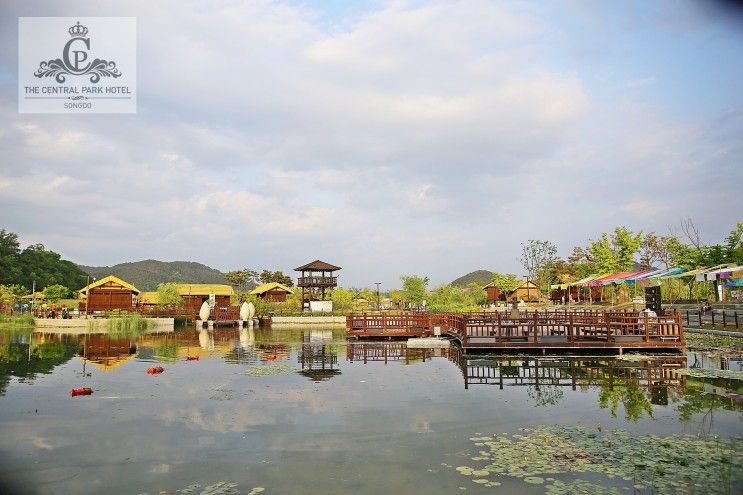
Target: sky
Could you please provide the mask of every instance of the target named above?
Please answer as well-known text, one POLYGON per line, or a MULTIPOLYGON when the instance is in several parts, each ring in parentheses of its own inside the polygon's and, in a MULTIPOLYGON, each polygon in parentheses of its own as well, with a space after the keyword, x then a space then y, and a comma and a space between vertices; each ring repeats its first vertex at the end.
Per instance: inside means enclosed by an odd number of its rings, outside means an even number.
POLYGON ((40 242, 80 265, 107 265, 143 259, 198 261, 223 271, 245 267, 286 271, 318 258, 342 267, 339 285, 396 287, 401 274, 426 275, 435 286, 478 268, 524 275, 519 260, 522 241, 551 239, 561 256, 619 225, 666 235, 691 215, 706 243, 720 242, 743 216, 743 12, 725 2, 463 1, 174 1, 64 2, 4 0, 0 4, 0 227, 18 233, 23 245, 40 242), (37 115, 17 113, 18 25, 19 16, 135 16, 137 24, 138 113, 130 115, 37 115))

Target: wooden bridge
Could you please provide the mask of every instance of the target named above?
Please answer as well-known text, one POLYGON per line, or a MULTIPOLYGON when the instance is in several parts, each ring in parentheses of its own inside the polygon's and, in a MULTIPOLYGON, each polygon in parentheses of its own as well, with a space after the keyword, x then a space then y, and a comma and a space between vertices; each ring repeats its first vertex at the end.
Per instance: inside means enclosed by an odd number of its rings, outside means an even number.
POLYGON ((395 315, 377 314, 348 315, 346 325, 348 338, 368 338, 421 337, 437 335, 448 336, 456 340, 465 350, 530 349, 610 349, 639 348, 662 350, 682 350, 685 346, 682 317, 678 313, 653 317, 641 312, 552 311, 521 312, 518 317, 505 312, 466 313, 411 313, 395 315))

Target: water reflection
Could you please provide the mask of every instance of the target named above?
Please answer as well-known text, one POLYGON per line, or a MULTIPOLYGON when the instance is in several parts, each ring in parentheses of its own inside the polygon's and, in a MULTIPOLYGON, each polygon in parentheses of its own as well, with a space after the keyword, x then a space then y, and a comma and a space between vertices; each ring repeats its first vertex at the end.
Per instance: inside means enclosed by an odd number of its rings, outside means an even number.
POLYGON ((699 413, 710 419, 715 409, 743 410, 741 382, 711 378, 688 378, 677 372, 687 366, 711 369, 740 369, 740 356, 713 356, 692 352, 687 356, 662 356, 633 361, 608 357, 543 357, 525 356, 475 357, 463 355, 457 347, 438 349, 409 348, 404 342, 344 342, 342 332, 325 329, 203 329, 187 328, 174 332, 134 334, 85 333, 79 334, 46 333, 29 329, 0 331, 0 395, 4 394, 11 377, 34 381, 37 374, 47 374, 75 356, 82 358, 83 375, 89 376, 88 364, 99 371, 112 372, 134 360, 150 362, 173 363, 192 355, 233 365, 280 364, 297 363, 296 372, 315 382, 325 381, 342 374, 344 366, 357 364, 373 366, 394 363, 410 365, 438 359, 452 363, 460 372, 464 390, 490 385, 502 390, 508 387, 525 387, 528 402, 537 407, 553 407, 565 401, 565 390, 584 392, 590 389, 597 390, 597 406, 618 418, 621 404, 624 419, 631 421, 654 417, 653 406, 676 405, 682 422, 699 413))
POLYGON ((33 381, 38 374, 49 374, 56 367, 70 360, 78 351, 80 347, 78 342, 66 339, 61 339, 41 333, 34 333, 32 329, 15 329, 0 331, 0 395, 5 395, 7 386, 14 376, 22 381, 33 381))
POLYGON ((301 366, 301 374, 316 382, 324 381, 341 374, 338 361, 339 346, 333 344, 333 336, 332 331, 326 330, 309 330, 302 333, 302 341, 297 360, 301 366))
MULTIPOLYGON (((519 435, 519 428, 537 424, 581 425, 609 429, 625 428, 636 434, 670 435, 679 432, 730 437, 740 433, 741 382, 687 377, 677 372, 687 366, 685 357, 674 356, 628 361, 606 357, 464 356, 456 349, 413 349, 401 342, 346 342, 343 330, 289 328, 259 329, 218 328, 213 330, 188 328, 169 333, 119 334, 50 334, 25 330, 0 333, 0 456, 0 492, 4 477, 39 493, 100 493, 102 486, 116 486, 121 493, 158 493, 198 481, 205 485, 231 479, 245 486, 266 486, 270 492, 357 493, 388 491, 396 493, 458 493, 462 476, 441 464, 466 465, 471 455, 467 440, 477 432, 507 432, 519 435), (83 385, 96 390, 92 397, 69 398, 69 388, 83 385), (144 372, 157 361, 167 372, 151 377, 144 372), (319 472, 342 473, 334 479, 316 476, 319 472), (61 477, 59 473, 81 473, 84 465, 86 476, 61 477), (106 431, 106 442, 89 433, 106 431), (52 478, 46 489, 34 490, 52 478)), ((504 493, 536 493, 530 487, 504 483, 504 493)), ((698 366, 723 366, 722 361, 700 355, 698 366)))

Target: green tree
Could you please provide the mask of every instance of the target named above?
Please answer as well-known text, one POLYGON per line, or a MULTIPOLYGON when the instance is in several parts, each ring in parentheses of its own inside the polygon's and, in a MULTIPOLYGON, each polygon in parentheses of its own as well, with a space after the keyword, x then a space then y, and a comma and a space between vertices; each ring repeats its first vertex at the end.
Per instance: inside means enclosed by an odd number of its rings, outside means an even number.
POLYGON ((173 283, 160 283, 157 288, 157 299, 158 305, 165 306, 183 306, 183 299, 178 290, 177 284, 173 283))
POLYGON ((68 296, 70 292, 68 288, 62 285, 58 284, 54 284, 45 288, 43 292, 45 298, 51 302, 56 303, 68 296))
POLYGON ((732 230, 726 239, 725 249, 727 261, 730 263, 743 264, 743 222, 737 223, 736 228, 732 230))
POLYGON ((666 269, 670 268, 673 263, 673 247, 678 243, 678 239, 674 236, 660 236, 652 232, 645 234, 639 247, 639 262, 642 269, 648 269, 659 263, 666 269))
POLYGON ((495 287, 501 292, 505 293, 509 293, 515 290, 522 283, 515 274, 506 274, 494 273, 492 277, 492 282, 495 287))
POLYGON ((634 257, 638 249, 642 243, 642 232, 634 233, 625 227, 621 226, 616 228, 610 237, 607 233, 602 233, 599 239, 590 243, 590 248, 591 256, 598 270, 603 273, 622 271, 631 271, 634 264, 634 257))
POLYGON ((24 287, 15 283, 14 285, 0 285, 0 304, 6 305, 12 307, 16 304, 21 302, 23 296, 28 295, 29 291, 24 287))
POLYGON ((15 233, 9 232, 0 228, 0 284, 9 284, 16 283, 20 280, 21 272, 18 260, 18 256, 20 252, 20 246, 18 241, 18 237, 15 233))
POLYGON ((224 274, 225 279, 231 284, 237 286, 239 290, 246 291, 256 287, 259 276, 257 272, 247 268, 243 268, 245 269, 230 271, 224 274))
POLYGON ((259 277, 261 283, 266 283, 275 282, 279 283, 288 287, 292 287, 293 283, 292 278, 284 274, 280 271, 263 270, 259 277))
POLYGON ((549 284, 552 277, 551 267, 556 260, 557 250, 556 246, 549 241, 532 239, 522 244, 522 251, 521 262, 530 280, 535 282, 541 288, 546 288, 549 284))
POLYGON ((357 291, 341 287, 333 289, 331 296, 334 311, 346 311, 352 308, 354 298, 357 297, 357 291))
POLYGON ((20 278, 15 282, 30 288, 35 281, 38 290, 54 284, 60 284, 76 290, 83 287, 86 274, 75 264, 66 260, 62 260, 60 254, 48 250, 41 244, 36 244, 26 247, 18 256, 18 262, 21 269, 20 278))
POLYGON ((420 306, 427 296, 427 286, 429 282, 429 278, 415 275, 402 275, 401 277, 402 286, 402 290, 405 301, 414 306, 420 306))

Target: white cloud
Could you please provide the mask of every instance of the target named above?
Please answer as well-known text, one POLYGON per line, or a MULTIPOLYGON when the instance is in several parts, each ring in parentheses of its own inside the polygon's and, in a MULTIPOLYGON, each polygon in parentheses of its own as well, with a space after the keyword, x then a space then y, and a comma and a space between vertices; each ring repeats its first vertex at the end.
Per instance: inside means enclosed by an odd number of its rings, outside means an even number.
MULTIPOLYGON (((613 17, 587 6, 543 9, 541 5, 482 1, 387 2, 328 29, 308 7, 260 0, 214 3, 194 2, 83 3, 78 7, 93 15, 137 15, 139 39, 139 107, 137 115, 49 116, 17 115, 14 84, 0 85, 4 103, 0 104, 0 226, 21 232, 24 239, 50 240, 65 256, 86 264, 109 264, 136 258, 194 259, 225 269, 246 265, 287 269, 319 256, 343 265, 346 284, 365 285, 370 273, 385 272, 386 284, 395 283, 398 273, 422 271, 443 282, 477 267, 517 271, 519 241, 530 238, 550 238, 566 248, 632 217, 636 228, 656 229, 674 221, 693 193, 718 180, 717 193, 731 198, 730 185, 740 180, 740 103, 734 94, 726 106, 691 118, 659 101, 638 100, 642 94, 663 90, 669 79, 657 66, 649 76, 643 68, 595 68, 574 54, 576 44, 602 55, 591 60, 612 60, 622 42, 633 43, 620 29, 612 46, 600 44, 613 17), (577 12, 586 14, 569 26, 559 17, 577 12)), ((9 3, 0 8, 0 76, 15 73, 14 21, 20 15, 69 15, 68 7, 55 3, 9 3)), ((713 216, 714 208, 701 200, 695 209, 717 233, 733 220, 713 216)), ((632 13, 614 6, 624 24, 632 13)))

